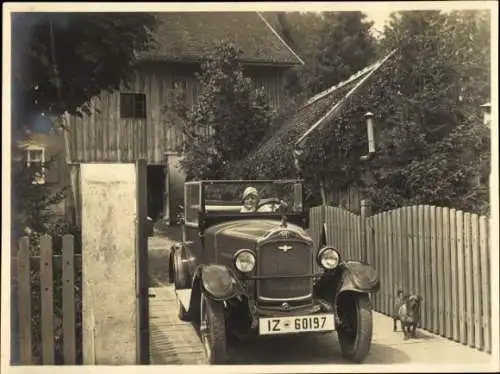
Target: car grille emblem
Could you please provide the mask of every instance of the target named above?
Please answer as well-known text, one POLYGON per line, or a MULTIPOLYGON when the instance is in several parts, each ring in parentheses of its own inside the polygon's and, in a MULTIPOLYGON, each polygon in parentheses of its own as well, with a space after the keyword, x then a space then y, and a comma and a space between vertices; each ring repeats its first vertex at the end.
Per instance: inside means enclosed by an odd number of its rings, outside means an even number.
POLYGON ((284 244, 279 246, 278 245, 278 249, 286 253, 287 252, 292 249, 292 247, 288 245, 284 244))
POLYGON ((289 235, 289 230, 283 230, 281 231, 280 232, 280 236, 284 239, 288 239, 289 235))

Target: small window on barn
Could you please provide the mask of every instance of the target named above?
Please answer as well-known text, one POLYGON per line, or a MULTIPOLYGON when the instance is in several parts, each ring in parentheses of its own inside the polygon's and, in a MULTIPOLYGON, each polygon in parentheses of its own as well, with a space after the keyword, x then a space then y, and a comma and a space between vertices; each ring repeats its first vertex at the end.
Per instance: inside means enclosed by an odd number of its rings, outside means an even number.
POLYGON ((120 93, 120 118, 137 119, 142 119, 146 118, 146 95, 137 93, 120 93))

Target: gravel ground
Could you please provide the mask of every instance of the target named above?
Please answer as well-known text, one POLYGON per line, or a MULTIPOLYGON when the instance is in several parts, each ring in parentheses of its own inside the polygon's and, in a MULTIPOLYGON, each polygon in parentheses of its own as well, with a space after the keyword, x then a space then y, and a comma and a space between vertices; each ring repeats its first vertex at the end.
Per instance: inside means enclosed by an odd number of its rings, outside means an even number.
POLYGON ((173 239, 162 235, 156 234, 148 239, 149 261, 149 287, 160 287, 168 284, 168 260, 171 246, 175 243, 177 238, 180 237, 180 229, 177 227, 177 233, 174 232, 173 239))

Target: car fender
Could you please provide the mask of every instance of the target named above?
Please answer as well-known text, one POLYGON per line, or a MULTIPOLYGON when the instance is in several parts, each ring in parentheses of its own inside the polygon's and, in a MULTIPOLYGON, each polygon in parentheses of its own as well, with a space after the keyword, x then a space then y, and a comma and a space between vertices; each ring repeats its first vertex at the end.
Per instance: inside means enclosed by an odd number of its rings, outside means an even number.
POLYGON ((215 300, 220 301, 228 300, 244 293, 240 284, 237 278, 231 270, 227 266, 214 264, 209 264, 205 265, 200 265, 196 270, 193 282, 194 284, 199 282, 200 287, 203 293, 208 297, 215 300))
POLYGON ((344 265, 341 281, 339 288, 338 295, 348 291, 363 293, 371 293, 378 292, 380 288, 380 279, 378 274, 372 266, 356 261, 348 261, 344 265))
POLYGON ((200 303, 202 294, 211 299, 218 301, 225 301, 240 295, 244 295, 245 293, 239 282, 230 269, 221 265, 209 264, 207 265, 199 265, 194 273, 192 280, 192 289, 189 304, 189 312, 195 319, 199 319, 200 307, 200 303))

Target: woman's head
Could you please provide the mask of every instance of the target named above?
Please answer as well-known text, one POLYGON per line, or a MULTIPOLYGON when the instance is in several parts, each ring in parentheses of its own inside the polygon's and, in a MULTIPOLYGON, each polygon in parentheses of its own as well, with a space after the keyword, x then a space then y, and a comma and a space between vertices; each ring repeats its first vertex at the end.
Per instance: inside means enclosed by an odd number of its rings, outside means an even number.
POLYGON ((245 209, 255 211, 257 207, 259 200, 258 192, 256 188, 249 186, 244 191, 242 201, 243 199, 243 205, 245 209))

